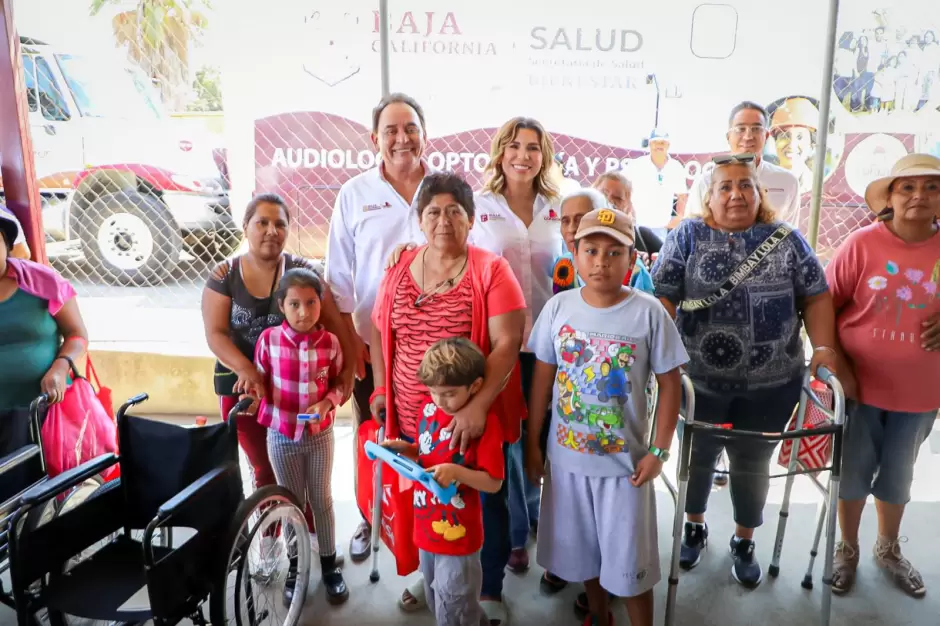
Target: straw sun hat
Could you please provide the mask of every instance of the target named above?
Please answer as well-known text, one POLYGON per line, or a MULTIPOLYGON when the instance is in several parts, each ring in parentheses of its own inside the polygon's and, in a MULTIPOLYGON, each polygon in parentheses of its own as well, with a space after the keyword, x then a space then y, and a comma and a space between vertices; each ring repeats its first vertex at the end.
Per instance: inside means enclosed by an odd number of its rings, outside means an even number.
POLYGON ((887 206, 889 194, 889 189, 894 180, 901 178, 924 176, 935 176, 940 177, 940 158, 927 154, 914 153, 905 156, 898 160, 892 168, 891 173, 887 176, 876 179, 867 186, 865 193, 866 204, 875 214, 880 214, 887 206))

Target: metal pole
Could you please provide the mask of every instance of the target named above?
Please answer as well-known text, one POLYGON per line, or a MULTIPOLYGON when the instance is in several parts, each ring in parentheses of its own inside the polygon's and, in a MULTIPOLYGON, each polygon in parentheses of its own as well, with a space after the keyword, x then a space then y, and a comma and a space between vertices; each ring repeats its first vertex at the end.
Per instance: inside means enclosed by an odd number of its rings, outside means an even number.
POLYGON ((821 91, 816 152, 812 195, 811 212, 809 223, 809 243, 815 249, 817 244, 822 195, 822 190, 824 181, 829 125, 835 50, 837 43, 837 25, 839 9, 839 0, 830 0, 829 6, 823 82, 821 91))
POLYGON ((381 78, 382 96, 385 97, 390 93, 389 68, 389 25, 388 0, 379 0, 380 57, 381 69, 381 78))

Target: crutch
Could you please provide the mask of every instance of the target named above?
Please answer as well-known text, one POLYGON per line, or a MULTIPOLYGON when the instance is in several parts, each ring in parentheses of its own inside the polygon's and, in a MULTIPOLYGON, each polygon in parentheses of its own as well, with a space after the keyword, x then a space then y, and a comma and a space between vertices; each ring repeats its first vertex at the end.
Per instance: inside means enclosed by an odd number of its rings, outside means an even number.
MULTIPOLYGON (((369 576, 370 582, 375 583, 380 580, 379 565, 379 556, 381 536, 380 532, 382 519, 381 515, 382 491, 382 472, 384 463, 377 459, 374 464, 374 494, 371 529, 371 543, 373 555, 372 560, 372 569, 369 576)), ((383 426, 378 429, 377 442, 380 446, 384 440, 385 427, 383 426)), ((380 419, 383 424, 385 419, 385 410, 380 410, 380 419)))
MULTIPOLYGON (((689 466, 691 451, 692 431, 694 427, 695 399, 694 387, 691 380, 687 374, 683 373, 681 379, 685 400, 685 415, 680 417, 685 423, 683 435, 680 439, 680 452, 677 494, 675 498, 676 503, 673 530, 672 552, 670 563, 665 619, 666 626, 672 626, 675 622, 675 614, 677 590, 679 579, 679 563, 684 513, 689 475, 689 466)), ((671 487, 669 480, 665 479, 667 487, 671 487)))

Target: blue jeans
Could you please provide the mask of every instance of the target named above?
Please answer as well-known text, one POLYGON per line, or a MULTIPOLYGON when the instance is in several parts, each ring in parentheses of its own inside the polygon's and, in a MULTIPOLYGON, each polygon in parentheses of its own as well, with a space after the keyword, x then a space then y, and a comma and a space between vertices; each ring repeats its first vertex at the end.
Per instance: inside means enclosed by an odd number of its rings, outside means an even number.
POLYGON ((522 438, 517 442, 510 445, 507 468, 508 496, 510 519, 510 531, 511 545, 513 549, 526 547, 530 528, 538 523, 541 492, 540 486, 532 484, 525 475, 523 456, 524 444, 526 437, 526 423, 524 420, 522 428, 522 438))
MULTIPOLYGON (((509 525, 510 521, 508 498, 508 480, 504 480, 499 491, 493 494, 480 492, 483 517, 484 540, 480 556, 483 574, 483 579, 481 597, 501 598, 505 573, 511 550, 509 525)), ((510 445, 503 444, 503 453, 508 469, 510 454, 510 445)))
MULTIPOLYGON (((723 449, 727 451, 730 475, 730 490, 735 523, 745 528, 756 528, 762 525, 762 514, 769 487, 770 461, 777 443, 745 439, 723 440, 701 431, 695 433, 692 443, 689 479, 685 512, 691 515, 705 514, 713 482, 714 468, 723 449)), ((733 429, 767 432, 780 432, 784 430, 800 398, 802 377, 780 387, 737 394, 716 395, 696 386, 695 420, 716 424, 731 424, 733 429)))
MULTIPOLYGON (((530 528, 538 523, 539 507, 541 492, 540 486, 532 484, 525 475, 524 454, 528 421, 522 421, 522 435, 519 441, 511 445, 508 458, 506 480, 509 484, 510 537, 512 549, 525 548, 530 528)), ((531 353, 520 353, 521 382, 524 395, 528 400, 536 357, 531 353)), ((543 423, 547 426, 551 421, 550 412, 543 423)), ((547 429, 543 429, 543 435, 547 433, 547 429)))
POLYGON ((919 451, 929 435, 937 418, 937 410, 920 413, 909 413, 889 411, 872 406, 850 402, 843 453, 842 482, 839 495, 842 500, 865 500, 870 494, 884 503, 902 505, 909 502, 915 462, 919 451))

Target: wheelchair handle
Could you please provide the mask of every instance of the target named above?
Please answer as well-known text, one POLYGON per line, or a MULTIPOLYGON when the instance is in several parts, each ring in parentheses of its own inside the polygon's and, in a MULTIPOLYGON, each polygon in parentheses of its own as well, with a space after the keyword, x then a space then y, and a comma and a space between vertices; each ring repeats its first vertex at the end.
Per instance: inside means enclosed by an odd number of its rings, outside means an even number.
POLYGON ((256 399, 252 397, 245 397, 247 398, 240 399, 233 407, 230 411, 227 417, 230 420, 245 412, 256 399))
POLYGON ((146 393, 141 393, 127 400, 119 409, 116 418, 119 421, 126 414, 127 410, 136 405, 140 404, 149 399, 149 395, 146 393))

